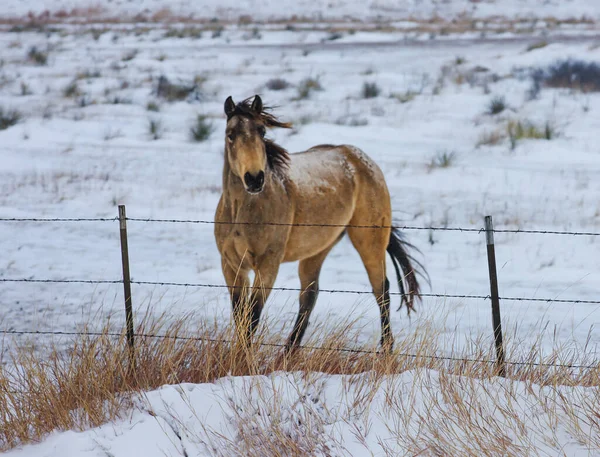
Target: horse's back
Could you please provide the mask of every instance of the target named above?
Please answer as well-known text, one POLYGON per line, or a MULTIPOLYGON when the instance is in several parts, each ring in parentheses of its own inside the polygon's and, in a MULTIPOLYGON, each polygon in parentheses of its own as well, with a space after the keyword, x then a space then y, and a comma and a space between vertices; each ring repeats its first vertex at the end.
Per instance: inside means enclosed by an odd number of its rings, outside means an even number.
POLYGON ((294 204, 294 224, 317 225, 312 227, 294 227, 290 236, 285 260, 295 260, 313 255, 336 241, 344 230, 344 226, 349 224, 366 225, 379 224, 383 210, 385 222, 391 219, 389 195, 382 172, 375 162, 359 149, 348 145, 319 145, 304 152, 292 154, 288 175, 290 192, 293 196, 294 204))

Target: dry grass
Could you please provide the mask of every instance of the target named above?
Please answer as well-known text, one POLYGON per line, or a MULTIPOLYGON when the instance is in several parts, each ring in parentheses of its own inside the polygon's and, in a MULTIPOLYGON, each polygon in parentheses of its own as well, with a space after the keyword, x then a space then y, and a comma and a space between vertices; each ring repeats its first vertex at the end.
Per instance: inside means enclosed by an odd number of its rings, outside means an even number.
MULTIPOLYGON (((493 354, 488 341, 478 340, 470 343, 467 354, 461 351, 441 359, 434 355, 448 352, 435 328, 425 326, 398 342, 393 353, 379 354, 369 347, 359 345, 357 328, 350 321, 333 329, 325 326, 316 329, 303 348, 291 357, 282 356, 280 332, 269 333, 263 325, 251 350, 235 342, 235 330, 207 324, 194 332, 188 327, 194 320, 187 316, 177 321, 146 317, 136 330, 135 371, 131 367, 124 336, 111 333, 109 324, 98 334, 75 336, 67 347, 54 345, 41 357, 39 336, 36 345, 20 342, 0 366, 0 452, 42 437, 55 430, 79 430, 96 426, 126 414, 134 405, 139 393, 168 384, 189 383, 209 383, 225 376, 264 375, 283 370, 302 374, 303 382, 316 382, 328 373, 349 375, 346 392, 348 408, 337 420, 348 420, 367 414, 375 397, 384 402, 389 432, 397 440, 385 443, 387 455, 396 455, 397 446, 415 453, 436 450, 432 455, 531 455, 520 451, 531 445, 540 437, 523 424, 527 416, 519 399, 526 397, 552 421, 560 423, 582 442, 594 449, 600 448, 600 395, 582 391, 576 395, 561 386, 600 386, 599 367, 582 369, 538 365, 545 363, 571 364, 579 351, 563 349, 544 357, 537 345, 525 354, 521 343, 507 338, 507 359, 524 361, 522 365, 508 365, 507 378, 525 382, 514 383, 494 377, 493 354), (407 373, 419 377, 408 392, 396 392, 398 385, 390 380, 407 373), (421 398, 419 402, 402 401, 402 397, 421 398), (165 338, 148 337, 162 334, 165 338)), ((323 417, 305 412, 303 433, 290 433, 277 418, 283 414, 285 399, 276 392, 266 392, 259 406, 272 415, 249 414, 250 409, 240 410, 233 419, 239 434, 234 442, 219 442, 224 455, 313 455, 331 445, 330 437, 323 430, 323 417)), ((558 442, 548 423, 540 424, 540 433, 548 432, 547 440, 558 442)), ((226 439, 213 433, 217 442, 226 439)))

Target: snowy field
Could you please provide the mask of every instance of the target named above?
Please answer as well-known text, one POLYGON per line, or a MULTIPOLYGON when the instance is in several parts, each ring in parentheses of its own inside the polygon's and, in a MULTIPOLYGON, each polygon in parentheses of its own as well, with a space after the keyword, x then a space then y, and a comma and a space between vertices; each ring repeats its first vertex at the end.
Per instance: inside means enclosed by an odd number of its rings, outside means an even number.
MULTIPOLYGON (((360 147, 382 167, 392 196, 394 215, 401 226, 482 228, 484 215, 492 215, 496 228, 600 232, 600 151, 596 135, 600 126, 600 93, 544 88, 533 98, 531 71, 567 58, 598 62, 600 54, 596 23, 600 10, 583 1, 547 3, 543 12, 538 2, 509 2, 504 21, 511 23, 511 30, 479 30, 477 24, 459 34, 424 29, 413 17, 460 14, 469 6, 472 18, 489 17, 499 7, 493 2, 430 2, 404 10, 389 9, 391 2, 372 2, 367 12, 374 17, 385 12, 400 23, 381 31, 368 21, 353 29, 351 20, 330 27, 325 18, 361 16, 357 3, 341 2, 336 14, 323 14, 320 22, 281 23, 115 24, 54 23, 44 31, 19 31, 8 23, 0 34, 0 108, 20 111, 20 122, 0 132, 0 216, 4 218, 114 218, 119 204, 126 204, 128 217, 212 221, 220 193, 225 99, 230 94, 237 101, 258 93, 280 118, 294 122, 293 131, 272 131, 272 137, 293 153, 320 143, 348 143, 360 147), (522 139, 511 145, 507 125, 518 122, 552 129, 552 139, 522 139), (195 88, 183 100, 170 101, 156 93, 161 75, 180 87, 195 88), (189 132, 199 114, 207 117, 215 128, 207 142, 192 142, 189 132), (534 20, 529 31, 519 34, 513 18, 530 17, 578 18, 556 27, 534 20), (488 112, 493 98, 504 97, 506 108, 496 115, 488 112), (380 93, 368 99, 363 92, 366 84, 374 84, 380 93), (288 87, 275 91, 269 82, 279 77, 288 87), (309 79, 321 89, 302 90, 309 79)), ((118 222, 0 222, 0 278, 118 280, 121 274, 118 222)), ((598 237, 499 233, 496 246, 501 297, 599 300, 598 237)), ((86 325, 99 329, 110 317, 118 329, 123 320, 122 285, 12 283, 0 282, 0 330, 74 331, 86 325)), ((132 276, 135 281, 224 284, 211 224, 130 222, 128 226, 132 276)), ((575 347, 593 358, 599 342, 600 306, 593 304, 501 300, 503 324, 509 343, 524 350, 537 342, 544 351, 575 347)), ((406 230, 407 237, 423 254, 417 255, 432 279, 428 294, 489 295, 485 235, 475 232, 406 230)), ((404 311, 392 313, 392 327, 398 341, 427 324, 435 328, 448 354, 462 353, 472 340, 491 342, 491 314, 488 300, 426 297, 409 320, 404 311)), ((133 303, 137 314, 166 312, 175 317, 192 311, 197 322, 215 321, 224 326, 230 321, 230 307, 225 289, 134 284, 133 303)), ((321 293, 311 321, 330 324, 356 318, 362 342, 375 344, 379 337, 379 314, 373 296, 321 293)), ((321 288, 370 291, 363 265, 347 239, 334 248, 322 269, 321 288)), ((296 293, 273 293, 263 313, 286 336, 298 310, 296 293)), ((299 287, 295 263, 281 267, 275 287, 299 287)), ((0 18, 27 14, 26 2, 11 0, 0 5, 0 18)), ((231 5, 226 1, 201 16, 234 18, 231 5)), ((285 15, 314 16, 300 1, 285 15)), ((132 15, 132 2, 115 2, 115 9, 132 15)), ((176 1, 173 14, 189 14, 192 7, 176 1)), ((75 2, 57 1, 53 11, 76 8, 75 2)), ((150 400, 175 393, 175 386, 150 395, 150 400)), ((254 13, 252 1, 235 13, 254 13)), ((222 387, 190 387, 193 392, 218 390, 222 387)), ((148 15, 159 7, 147 1, 148 15)), ((165 447, 163 455, 182 455, 165 447)))

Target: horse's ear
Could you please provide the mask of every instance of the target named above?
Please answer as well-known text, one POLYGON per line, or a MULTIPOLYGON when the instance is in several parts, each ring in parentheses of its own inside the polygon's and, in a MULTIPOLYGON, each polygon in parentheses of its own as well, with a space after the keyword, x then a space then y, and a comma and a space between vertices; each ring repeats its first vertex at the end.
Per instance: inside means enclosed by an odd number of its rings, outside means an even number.
POLYGON ((236 106, 231 96, 228 96, 224 104, 224 110, 226 115, 228 119, 232 116, 236 106))
POLYGON ((254 99, 252 103, 251 108, 252 110, 258 113, 261 113, 263 108, 263 105, 261 97, 259 95, 255 95, 254 99))

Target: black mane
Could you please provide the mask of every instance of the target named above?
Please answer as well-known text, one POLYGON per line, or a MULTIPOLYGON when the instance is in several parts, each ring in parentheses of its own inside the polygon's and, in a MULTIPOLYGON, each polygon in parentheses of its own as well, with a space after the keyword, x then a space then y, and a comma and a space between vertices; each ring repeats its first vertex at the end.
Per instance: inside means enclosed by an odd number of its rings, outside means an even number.
MULTIPOLYGON (((269 112, 272 108, 264 106, 259 113, 252 108, 252 96, 236 104, 235 108, 228 118, 229 119, 235 116, 242 116, 261 123, 267 128, 279 127, 280 128, 291 128, 291 123, 279 121, 274 115, 269 112)), ((283 177, 288 169, 290 160, 289 154, 287 150, 270 139, 264 139, 268 165, 274 172, 283 177)))

